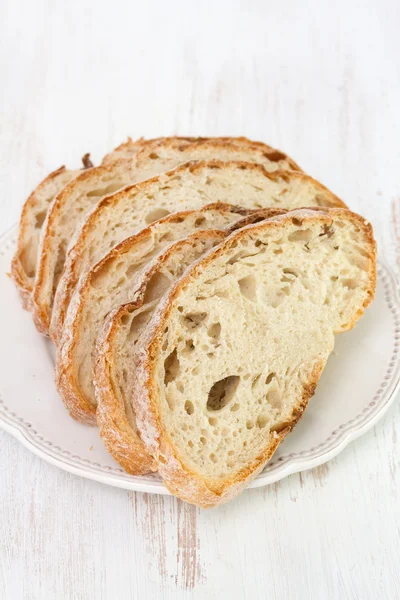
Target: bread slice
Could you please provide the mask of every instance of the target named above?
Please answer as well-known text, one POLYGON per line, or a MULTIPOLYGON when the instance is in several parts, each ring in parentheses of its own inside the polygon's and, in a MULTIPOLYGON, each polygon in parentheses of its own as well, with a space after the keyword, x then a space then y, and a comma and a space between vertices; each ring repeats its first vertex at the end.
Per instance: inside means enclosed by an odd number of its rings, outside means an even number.
POLYGON ((169 172, 123 190, 100 201, 78 229, 67 254, 63 272, 56 290, 51 320, 50 335, 54 342, 59 344, 62 334, 64 321, 70 300, 80 276, 107 253, 115 245, 155 219, 174 211, 199 208, 208 202, 222 201, 253 208, 274 206, 292 208, 306 206, 344 206, 340 200, 319 183, 302 173, 292 171, 269 173, 262 165, 239 162, 201 161, 184 164, 169 172))
POLYGON ((169 246, 165 251, 154 258, 135 281, 130 292, 132 301, 111 311, 100 330, 97 340, 93 376, 97 406, 96 416, 101 436, 107 449, 115 459, 130 474, 138 475, 156 470, 156 464, 147 451, 137 431, 135 415, 131 402, 134 368, 134 352, 136 344, 149 321, 161 297, 194 261, 236 229, 285 212, 277 209, 265 209, 245 217, 223 232, 208 230, 199 231, 169 246))
POLYGON ((298 210, 239 230, 192 266, 160 302, 150 323, 136 346, 135 378, 132 390, 136 419, 141 438, 153 458, 168 489, 180 498, 203 507, 214 506, 233 498, 264 466, 284 438, 300 419, 315 389, 322 370, 334 345, 334 335, 352 328, 374 296, 376 272, 376 249, 371 226, 364 219, 344 209, 332 209, 327 211, 298 210))
POLYGON ((199 160, 217 158, 223 160, 245 160, 251 162, 264 164, 268 170, 298 168, 293 161, 281 153, 252 143, 240 145, 219 140, 215 140, 184 145, 175 139, 170 139, 144 149, 132 158, 119 160, 83 173, 71 182, 56 196, 48 213, 40 243, 40 255, 32 298, 34 307, 33 314, 38 330, 43 333, 48 334, 55 291, 63 268, 67 247, 79 222, 83 220, 94 205, 103 197, 130 184, 144 180, 172 168, 189 159, 199 160))
POLYGON ((40 233, 50 204, 59 191, 80 173, 80 170, 67 170, 64 166, 49 174, 35 189, 23 205, 19 226, 19 231, 16 251, 12 260, 11 271, 12 277, 18 288, 21 296, 24 308, 28 309, 36 271, 37 257, 40 233))
MULTIPOLYGON (((67 169, 63 166, 51 173, 35 188, 23 206, 19 226, 19 232, 16 251, 12 261, 11 273, 21 296, 24 308, 30 308, 31 294, 33 288, 37 265, 40 236, 50 204, 58 193, 71 181, 83 171, 67 169)), ((134 141, 130 139, 128 148, 126 144, 120 146, 107 155, 107 162, 112 162, 119 158, 132 156, 144 146, 145 140, 134 141)), ((81 159, 85 170, 94 167, 87 152, 81 159)))
POLYGON ((145 267, 147 263, 173 242, 185 237, 196 230, 215 229, 224 229, 241 219, 246 210, 219 203, 199 210, 176 213, 152 224, 137 234, 125 240, 118 245, 83 277, 72 299, 67 316, 63 336, 56 356, 56 379, 59 392, 70 413, 76 420, 89 424, 95 424, 96 402, 92 377, 97 335, 108 313, 118 305, 130 301, 135 279, 145 267))

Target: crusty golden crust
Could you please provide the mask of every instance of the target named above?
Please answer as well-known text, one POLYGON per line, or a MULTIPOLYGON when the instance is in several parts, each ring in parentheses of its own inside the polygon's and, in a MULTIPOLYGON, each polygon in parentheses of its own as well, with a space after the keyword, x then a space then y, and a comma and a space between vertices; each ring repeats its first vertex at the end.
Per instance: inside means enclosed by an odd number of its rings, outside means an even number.
POLYGON ((178 455, 162 424, 157 401, 156 367, 164 330, 176 299, 181 291, 207 267, 210 263, 243 238, 249 235, 255 236, 260 231, 277 228, 284 228, 294 217, 299 225, 304 220, 310 222, 318 220, 331 224, 333 215, 346 217, 354 222, 363 231, 368 252, 369 288, 362 306, 346 328, 350 330, 374 297, 376 274, 376 247, 371 225, 358 215, 344 209, 329 209, 325 211, 318 211, 318 217, 313 210, 297 210, 239 230, 194 265, 178 282, 165 300, 161 302, 156 315, 147 331, 147 337, 142 342, 136 358, 136 368, 137 380, 133 392, 133 399, 139 430, 149 452, 157 462, 159 472, 170 491, 186 501, 205 507, 214 506, 231 499, 261 470, 281 441, 300 419, 310 398, 313 394, 324 362, 315 366, 313 375, 306 386, 303 395, 293 413, 291 420, 282 431, 274 433, 274 437, 263 451, 252 463, 233 476, 217 481, 207 481, 189 468, 178 455))
POLYGON ((34 190, 24 204, 22 209, 19 226, 19 231, 17 245, 11 266, 11 274, 14 281, 20 292, 24 308, 29 310, 30 306, 30 297, 33 285, 32 278, 29 277, 23 265, 23 254, 26 250, 26 243, 27 231, 29 227, 30 216, 33 210, 39 202, 38 197, 43 190, 61 174, 66 172, 65 166, 63 166, 48 175, 34 190))
POLYGON ((108 319, 99 337, 98 346, 101 350, 97 355, 94 378, 98 403, 96 415, 101 437, 107 449, 117 462, 130 474, 138 475, 158 470, 155 461, 149 454, 140 438, 132 428, 128 420, 124 407, 118 402, 113 375, 113 346, 117 332, 117 322, 134 307, 134 303, 130 303, 129 306, 120 307, 115 315, 108 319))
POLYGON ((212 160, 208 161, 197 161, 187 162, 164 174, 130 186, 100 200, 83 225, 81 229, 79 237, 69 251, 64 271, 57 290, 50 327, 50 336, 56 344, 60 343, 67 309, 79 277, 79 266, 89 232, 95 229, 103 212, 111 206, 116 206, 125 198, 130 198, 156 185, 163 179, 188 171, 194 174, 201 174, 204 169, 224 169, 239 168, 254 171, 273 181, 278 181, 284 176, 287 182, 295 180, 312 183, 315 188, 320 190, 325 202, 329 201, 332 207, 346 207, 343 202, 323 185, 301 172, 294 171, 286 172, 276 171, 271 173, 267 171, 263 165, 255 163, 248 163, 241 161, 229 161, 212 160))
POLYGON ((125 155, 130 153, 133 154, 144 148, 163 146, 171 141, 175 146, 178 145, 183 149, 192 144, 207 144, 216 140, 222 144, 233 145, 258 149, 267 153, 276 160, 286 158, 290 163, 291 168, 295 170, 303 171, 292 159, 282 152, 262 142, 251 140, 244 136, 234 137, 224 136, 216 138, 208 137, 186 137, 174 136, 172 137, 162 137, 150 139, 140 138, 134 142, 130 137, 110 154, 106 155, 103 159, 102 164, 106 164, 114 160, 118 154, 125 155))

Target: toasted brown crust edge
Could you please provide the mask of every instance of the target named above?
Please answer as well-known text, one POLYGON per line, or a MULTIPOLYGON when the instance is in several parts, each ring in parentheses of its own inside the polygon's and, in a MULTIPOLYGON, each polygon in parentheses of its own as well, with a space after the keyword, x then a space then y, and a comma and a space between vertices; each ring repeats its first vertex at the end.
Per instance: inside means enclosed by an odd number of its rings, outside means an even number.
POLYGON ((116 399, 112 374, 112 352, 111 347, 117 334, 116 325, 117 320, 125 314, 129 314, 129 309, 135 303, 129 303, 129 308, 125 305, 117 309, 118 317, 110 316, 105 325, 98 341, 98 346, 102 349, 97 355, 94 379, 98 401, 96 419, 100 434, 106 448, 113 457, 129 474, 140 475, 156 471, 158 466, 146 449, 141 439, 136 436, 129 423, 125 412, 116 399))
POLYGON ((268 172, 263 165, 256 163, 249 163, 242 161, 221 161, 216 159, 207 161, 191 161, 183 163, 174 169, 152 178, 126 187, 119 191, 100 200, 83 225, 80 235, 69 255, 68 272, 60 280, 60 288, 57 292, 50 323, 50 337, 56 344, 60 343, 65 319, 69 303, 78 280, 77 266, 84 246, 84 241, 96 222, 105 207, 118 204, 121 198, 142 192, 166 177, 173 177, 186 171, 196 174, 206 168, 223 169, 236 168, 257 171, 270 180, 275 181, 283 177, 290 179, 307 180, 320 190, 321 194, 331 197, 332 207, 346 207, 345 203, 319 182, 306 174, 296 171, 280 171, 268 172))
MULTIPOLYGON (((284 437, 290 432, 301 417, 315 389, 324 364, 317 365, 299 404, 295 409, 293 421, 287 425, 252 463, 235 475, 211 487, 181 462, 172 444, 163 430, 156 400, 157 392, 154 375, 159 347, 163 331, 175 298, 184 287, 216 257, 237 241, 246 236, 248 231, 255 232, 259 229, 281 227, 298 214, 302 220, 304 211, 294 210, 285 215, 239 230, 199 261, 182 277, 169 295, 165 304, 160 312, 155 327, 149 332, 150 340, 137 359, 137 383, 133 395, 139 430, 150 452, 157 459, 158 469, 165 484, 172 493, 189 502, 204 507, 215 506, 231 499, 238 494, 251 478, 258 474, 284 437)), ((363 229, 366 241, 370 246, 370 284, 364 303, 346 329, 351 329, 374 297, 376 281, 376 246, 371 225, 360 216, 345 209, 329 209, 324 213, 318 210, 320 218, 326 215, 328 221, 332 213, 345 213, 363 229)), ((315 215, 311 217, 312 209, 306 217, 307 220, 316 220, 315 215)))
POLYGON ((22 262, 22 254, 24 250, 25 237, 28 226, 28 220, 30 212, 38 201, 37 197, 43 187, 44 187, 51 181, 66 170, 65 166, 62 166, 51 173, 37 185, 23 205, 19 223, 19 230, 16 250, 13 257, 11 265, 11 276, 19 291, 22 301, 23 307, 28 311, 31 306, 31 294, 33 285, 24 268, 22 262))
MULTIPOLYGON (((209 137, 193 136, 195 137, 170 136, 172 137, 162 137, 149 139, 141 138, 134 142, 131 137, 117 147, 113 152, 125 151, 131 148, 133 153, 138 148, 156 147, 162 145, 171 140, 175 143, 182 142, 182 145, 199 144, 206 144, 217 139, 220 143, 233 144, 238 144, 259 149, 271 154, 276 153, 288 161, 293 170, 303 171, 296 162, 283 152, 268 145, 263 142, 252 140, 244 136, 233 137, 229 136, 209 137)), ((106 155, 103 159, 102 164, 108 164, 112 159, 112 153, 106 155)))

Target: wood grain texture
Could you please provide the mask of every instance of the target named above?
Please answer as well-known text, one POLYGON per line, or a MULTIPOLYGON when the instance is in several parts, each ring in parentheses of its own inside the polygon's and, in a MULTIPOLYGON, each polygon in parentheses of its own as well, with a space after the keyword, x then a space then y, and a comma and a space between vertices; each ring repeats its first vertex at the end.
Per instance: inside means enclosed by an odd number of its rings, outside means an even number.
MULTIPOLYGON (((62 164, 77 168, 81 156, 89 150, 96 160, 128 135, 245 135, 284 149, 304 168, 373 222, 381 251, 400 269, 400 43, 399 39, 400 5, 397 0, 339 0, 333 4, 310 0, 277 3, 267 0, 192 3, 181 1, 116 2, 3 0, 0 4, 0 176, 2 184, 0 211, 2 230, 16 221, 22 202, 41 177, 62 164)), ((0 598, 29 600, 46 599, 206 598, 285 599, 363 599, 400 597, 398 558, 400 554, 400 408, 398 402, 377 426, 328 464, 263 489, 248 491, 229 505, 205 512, 168 497, 149 496, 111 488, 64 473, 33 456, 8 435, 0 431, 0 598)))

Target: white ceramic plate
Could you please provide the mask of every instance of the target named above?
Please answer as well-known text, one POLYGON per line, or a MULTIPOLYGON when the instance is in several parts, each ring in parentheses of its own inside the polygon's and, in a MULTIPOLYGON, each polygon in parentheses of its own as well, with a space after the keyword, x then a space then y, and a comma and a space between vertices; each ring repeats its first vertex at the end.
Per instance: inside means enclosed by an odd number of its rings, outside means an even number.
MULTIPOLYGON (((394 398, 400 382, 400 301, 396 277, 386 263, 380 262, 376 298, 364 317, 352 331, 338 336, 334 353, 329 360, 319 384, 317 392, 301 421, 280 447, 262 473, 251 483, 250 487, 265 486, 290 474, 320 465, 335 456, 350 442, 371 428, 384 413, 394 398)), ((22 310, 17 293, 11 280, 7 275, 15 246, 17 229, 15 227, 0 238, 0 332, 1 377, 0 382, 0 426, 21 441, 28 449, 54 465, 76 474, 111 485, 129 489, 164 494, 169 493, 157 476, 136 477, 126 474, 106 451, 99 437, 97 429, 80 425, 70 418, 56 392, 53 379, 54 354, 51 343, 36 332, 29 314, 22 310)))

